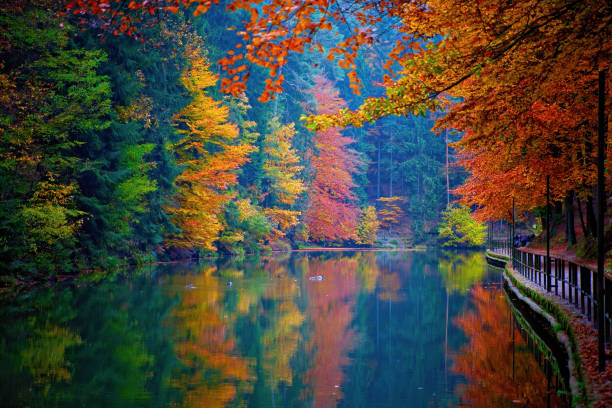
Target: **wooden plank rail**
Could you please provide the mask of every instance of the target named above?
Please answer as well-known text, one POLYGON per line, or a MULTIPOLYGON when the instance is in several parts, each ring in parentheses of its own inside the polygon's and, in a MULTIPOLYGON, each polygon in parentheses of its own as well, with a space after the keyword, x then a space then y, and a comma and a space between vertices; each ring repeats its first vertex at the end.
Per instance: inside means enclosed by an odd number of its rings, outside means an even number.
MULTIPOLYGON (((596 266, 585 265, 570 259, 554 256, 550 256, 550 270, 546 270, 546 255, 523 248, 513 248, 508 237, 490 237, 488 242, 490 250, 511 257, 513 269, 530 281, 543 288, 548 292, 568 301, 587 319, 592 322, 595 328, 599 330, 599 323, 597 319, 599 306, 595 294, 597 293, 596 266)), ((610 348, 612 333, 612 278, 607 272, 604 281, 603 321, 606 345, 610 348)))

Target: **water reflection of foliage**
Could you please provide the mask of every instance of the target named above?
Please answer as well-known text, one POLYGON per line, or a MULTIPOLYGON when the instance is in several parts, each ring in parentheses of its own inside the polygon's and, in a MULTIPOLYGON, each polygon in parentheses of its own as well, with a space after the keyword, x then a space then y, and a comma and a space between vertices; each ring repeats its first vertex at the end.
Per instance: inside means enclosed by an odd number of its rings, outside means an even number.
POLYGON ((458 292, 463 295, 477 282, 481 281, 486 274, 486 259, 484 253, 480 252, 460 252, 444 251, 441 255, 438 262, 438 268, 443 280, 444 285, 448 293, 458 292))
MULTIPOLYGON (((288 258, 272 258, 250 263, 230 262, 196 268, 192 265, 168 267, 171 273, 166 275, 161 267, 145 278, 136 277, 122 283, 100 282, 97 286, 58 291, 32 307, 32 319, 0 320, 0 334, 9 333, 10 350, 0 342, 0 364, 12 369, 0 372, 0 399, 20 401, 14 405, 47 406, 225 406, 304 406, 369 406, 373 395, 388 396, 389 407, 413 397, 419 386, 443 389, 439 368, 444 364, 444 328, 439 323, 448 299, 436 271, 438 260, 425 254, 379 254, 368 252, 296 255, 288 258), (46 349, 56 354, 53 361, 36 363, 36 352, 46 349), (34 389, 36 394, 16 397, 12 389, 34 389), (323 280, 308 280, 320 275, 323 280)), ((457 308, 458 297, 450 296, 450 312, 457 308)), ((428 402, 424 393, 414 400, 416 406, 428 402)), ((449 344, 457 344, 459 335, 449 335, 449 344)))
POLYGON ((380 268, 378 267, 376 254, 371 252, 357 252, 355 255, 358 265, 356 272, 360 281, 360 287, 367 293, 371 293, 375 291, 378 279, 381 273, 380 268))
POLYGON ((336 259, 327 260, 317 259, 305 260, 302 268, 303 276, 323 276, 323 281, 313 281, 306 285, 308 300, 307 314, 310 319, 311 336, 305 347, 305 353, 313 355, 310 369, 305 374, 303 382, 309 386, 303 393, 303 399, 312 399, 312 407, 333 407, 343 396, 341 389, 345 374, 343 370, 351 361, 347 354, 356 346, 357 335, 351 328, 356 300, 359 289, 359 280, 357 274, 359 263, 356 257, 343 257, 336 259))
POLYGON ((177 357, 187 369, 183 369, 174 379, 176 386, 186 394, 182 405, 192 407, 224 407, 237 398, 238 394, 244 395, 252 390, 252 362, 238 355, 232 324, 238 316, 237 313, 228 314, 223 301, 226 285, 225 280, 220 277, 215 267, 207 267, 198 274, 176 275, 172 284, 180 291, 181 301, 172 312, 177 341, 175 348, 177 357))
POLYGON ((71 366, 65 355, 75 346, 82 344, 82 339, 77 333, 66 327, 66 322, 75 314, 66 309, 64 302, 71 299, 70 293, 60 293, 59 297, 45 292, 40 295, 35 291, 17 300, 18 304, 2 304, 0 308, 3 312, 0 318, 0 382, 0 401, 7 406, 15 406, 36 405, 37 396, 50 393, 52 385, 60 383, 69 384, 72 376, 71 366))
MULTIPOLYGON (((447 378, 441 368, 445 365, 444 347, 445 329, 443 322, 447 297, 445 291, 440 284, 440 277, 437 271, 438 259, 427 253, 382 253, 376 255, 378 275, 374 296, 360 296, 358 308, 355 318, 354 330, 362 335, 363 342, 350 356, 354 358, 343 387, 344 399, 339 406, 347 407, 388 406, 453 406, 452 396, 444 392, 446 386, 453 388, 458 378, 447 378)), ((455 345, 463 339, 456 331, 448 336, 448 344, 455 345)), ((458 308, 457 298, 451 298, 449 304, 451 313, 458 308)))
POLYGON ((262 355, 263 359, 263 369, 268 386, 276 390, 281 382, 288 386, 292 386, 293 372, 290 363, 296 352, 301 335, 299 330, 304 321, 304 316, 294 301, 300 297, 300 287, 297 279, 292 276, 284 262, 285 258, 269 261, 266 267, 272 277, 273 284, 269 286, 262 298, 271 303, 271 307, 267 310, 266 315, 261 317, 267 319, 267 325, 261 337, 263 349, 262 355))
POLYGON ((169 385, 169 368, 177 364, 166 342, 160 339, 166 334, 154 317, 163 317, 171 306, 171 301, 162 295, 156 283, 150 280, 136 279, 122 284, 104 282, 94 287, 57 287, 52 290, 33 292, 19 300, 19 309, 12 309, 3 305, 0 332, 4 341, 0 348, 0 399, 5 406, 42 406, 46 407, 93 406, 163 406, 177 397, 169 385), (154 391, 156 395, 155 403, 150 399, 154 391), (151 350, 156 350, 156 358, 152 357, 151 350), (166 390, 162 395, 157 392, 161 389, 166 390))
POLYGON ((66 350, 83 343, 79 335, 72 332, 68 329, 47 323, 44 327, 34 329, 32 337, 28 343, 28 346, 21 351, 20 355, 20 359, 23 365, 28 368, 36 384, 43 384, 47 390, 52 383, 57 383, 62 381, 69 382, 71 375, 68 364, 65 359, 65 354, 66 350))
MULTIPOLYGON (((536 361, 527 348, 525 341, 517 332, 513 333, 512 326, 508 319, 510 310, 505 297, 500 291, 491 291, 477 285, 470 294, 475 309, 456 318, 455 324, 463 330, 470 341, 461 348, 457 354, 453 356, 453 370, 465 376, 468 384, 456 390, 461 394, 461 399, 465 405, 476 407, 497 407, 514 406, 547 407, 547 378, 539 367, 536 361)), ((562 406, 563 402, 552 390, 550 407, 562 406)))

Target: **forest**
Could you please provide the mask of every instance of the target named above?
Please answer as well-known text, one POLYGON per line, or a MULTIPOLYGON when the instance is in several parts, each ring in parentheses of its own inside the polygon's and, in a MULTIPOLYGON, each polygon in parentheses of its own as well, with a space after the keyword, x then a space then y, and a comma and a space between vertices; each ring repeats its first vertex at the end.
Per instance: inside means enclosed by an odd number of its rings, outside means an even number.
POLYGON ((585 245, 593 242, 599 223, 612 235, 609 218, 597 219, 595 206, 607 203, 612 182, 609 159, 604 167, 606 183, 603 195, 597 192, 597 134, 603 132, 609 157, 609 134, 597 106, 610 107, 611 4, 598 1, 404 1, 162 0, 144 1, 98 0, 7 0, 0 4, 0 275, 3 282, 160 261, 315 247, 411 246, 436 242, 439 234, 449 241, 474 235, 476 244, 484 244, 484 220, 541 217, 546 200, 545 179, 549 179, 555 214, 564 222, 568 244, 576 244, 575 215, 579 213, 585 245))

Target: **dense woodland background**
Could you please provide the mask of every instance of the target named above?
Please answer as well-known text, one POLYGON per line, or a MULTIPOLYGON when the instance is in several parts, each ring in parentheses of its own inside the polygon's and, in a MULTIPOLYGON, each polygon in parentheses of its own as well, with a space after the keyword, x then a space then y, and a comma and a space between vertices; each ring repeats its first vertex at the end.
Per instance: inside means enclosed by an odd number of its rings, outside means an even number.
MULTIPOLYGON (((415 1, 299 2, 291 6, 276 0, 265 6, 250 1, 212 2, 207 0, 110 2, 29 0, 0 3, 0 267, 3 278, 37 276, 139 263, 310 246, 373 246, 389 243, 403 247, 432 242, 439 234, 452 241, 459 235, 482 235, 485 229, 471 221, 471 211, 482 220, 511 219, 513 211, 533 229, 541 232, 546 196, 543 180, 550 178, 555 224, 571 247, 582 237, 585 249, 593 246, 598 220, 612 234, 609 221, 595 219, 596 148, 598 94, 605 91, 609 78, 598 89, 598 76, 610 66, 610 6, 597 2, 463 2, 415 1), (252 63, 238 66, 244 55, 252 63), (459 223, 470 224, 462 233, 459 223)), ((604 106, 610 105, 609 93, 605 93, 604 106)))
MULTIPOLYGON (((299 118, 305 114, 331 112, 341 106, 358 107, 364 99, 352 93, 345 72, 316 52, 292 57, 282 72, 287 81, 278 99, 264 103, 257 101, 267 74, 256 66, 245 94, 233 98, 219 92, 216 61, 240 40, 228 29, 244 17, 218 7, 195 19, 190 12, 168 13, 161 22, 148 26, 144 35, 154 43, 136 41, 126 36, 106 36, 102 42, 96 28, 85 29, 61 14, 62 8, 53 2, 35 1, 0 8, 0 128, 3 134, 0 143, 0 260, 3 271, 45 275, 49 273, 203 255, 211 251, 233 254, 302 245, 374 245, 378 220, 383 222, 382 234, 408 236, 407 245, 422 243, 434 236, 440 211, 446 207, 445 135, 433 134, 431 116, 391 117, 365 127, 311 132, 299 118), (382 197, 397 197, 389 201, 376 201, 382 197)), ((380 76, 381 55, 371 52, 359 56, 359 76, 380 76)), ((450 184, 458 185, 462 172, 452 170, 450 184)), ((369 94, 382 92, 370 84, 369 94)))

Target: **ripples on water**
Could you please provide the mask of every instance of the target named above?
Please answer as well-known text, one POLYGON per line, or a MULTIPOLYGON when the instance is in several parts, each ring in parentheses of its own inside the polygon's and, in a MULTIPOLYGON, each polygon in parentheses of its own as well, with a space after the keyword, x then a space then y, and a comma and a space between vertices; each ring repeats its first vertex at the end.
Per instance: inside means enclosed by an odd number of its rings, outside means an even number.
POLYGON ((529 340, 512 327, 514 319, 500 285, 500 273, 488 270, 482 253, 349 252, 296 254, 290 256, 214 264, 184 264, 160 267, 111 282, 63 286, 33 292, 3 301, 0 324, 0 400, 3 406, 204 407, 433 407, 474 406, 478 407, 559 406, 563 404, 531 350, 529 340))

